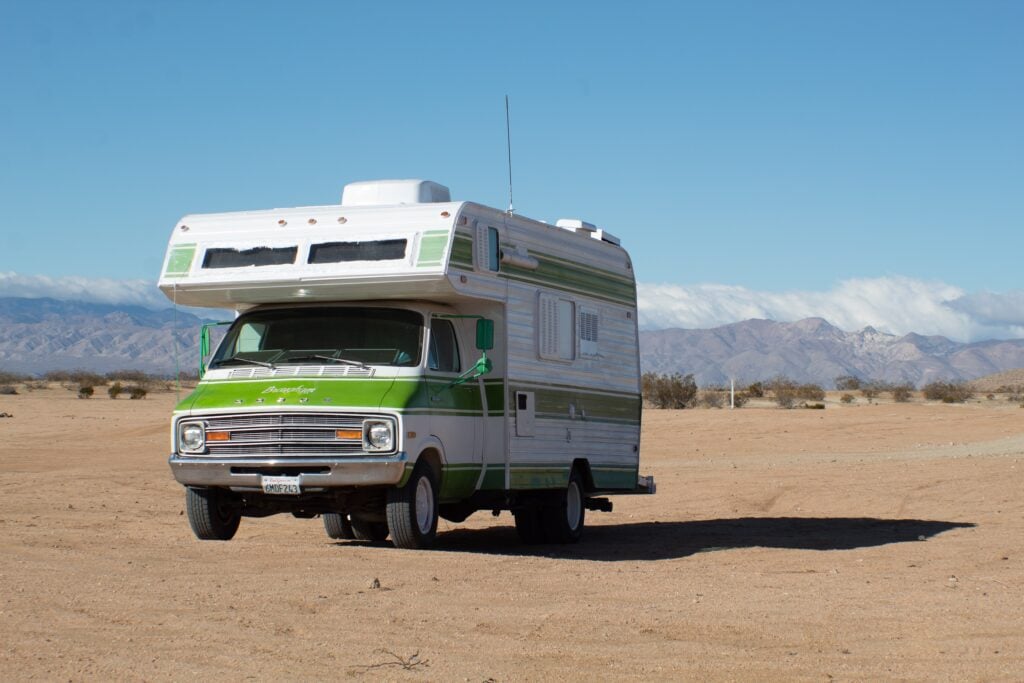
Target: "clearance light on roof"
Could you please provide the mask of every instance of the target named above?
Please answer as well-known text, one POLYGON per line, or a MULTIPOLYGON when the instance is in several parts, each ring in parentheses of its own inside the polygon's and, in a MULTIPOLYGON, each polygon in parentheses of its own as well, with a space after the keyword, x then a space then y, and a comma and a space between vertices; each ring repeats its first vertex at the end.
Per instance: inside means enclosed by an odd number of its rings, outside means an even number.
POLYGON ((278 221, 278 225, 280 226, 284 226, 287 225, 287 221, 284 219, 279 219, 278 221))
POLYGON ((440 217, 446 218, 450 217, 450 213, 447 211, 442 211, 440 215, 442 216, 440 217))
POLYGON ((308 224, 311 225, 315 225, 317 222, 318 221, 314 218, 310 218, 309 220, 308 218, 308 224))
POLYGON ((344 224, 348 221, 347 220, 344 216, 342 216, 338 218, 337 221, 339 224, 344 224))

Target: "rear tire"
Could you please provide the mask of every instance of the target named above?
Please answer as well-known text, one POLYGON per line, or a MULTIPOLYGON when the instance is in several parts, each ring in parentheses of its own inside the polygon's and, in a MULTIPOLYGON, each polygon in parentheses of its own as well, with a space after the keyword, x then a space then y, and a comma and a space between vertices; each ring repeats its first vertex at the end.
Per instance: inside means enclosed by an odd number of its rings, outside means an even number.
POLYGON ((585 486, 583 478, 577 469, 573 469, 565 492, 560 497, 559 505, 544 508, 542 514, 542 525, 544 529, 544 534, 548 542, 566 544, 578 542, 582 535, 585 519, 585 486))
POLYGON ((329 538, 343 540, 350 540, 355 538, 353 528, 347 514, 337 513, 323 513, 322 518, 323 524, 325 531, 329 538))
POLYGON ((421 459, 414 468, 409 481, 402 487, 389 490, 387 502, 387 524, 394 545, 399 548, 412 549, 423 549, 431 547, 436 537, 438 518, 438 476, 428 461, 421 459))
POLYGON ((364 520, 353 516, 350 520, 354 538, 358 540, 380 543, 386 540, 388 536, 388 525, 384 522, 377 522, 364 520))
POLYGON ((231 500, 229 495, 219 489, 204 489, 186 488, 186 508, 189 522, 193 532, 198 539, 226 541, 232 539, 240 524, 241 512, 238 506, 231 500))

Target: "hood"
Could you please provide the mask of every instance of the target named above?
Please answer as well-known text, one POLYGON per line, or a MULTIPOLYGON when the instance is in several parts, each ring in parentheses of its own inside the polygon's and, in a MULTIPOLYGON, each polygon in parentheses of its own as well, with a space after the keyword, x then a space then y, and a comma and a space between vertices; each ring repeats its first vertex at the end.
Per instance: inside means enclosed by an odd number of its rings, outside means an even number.
POLYGON ((384 377, 380 378, 322 379, 275 379, 240 381, 204 381, 175 408, 179 412, 205 412, 225 409, 236 410, 244 409, 277 410, 284 408, 334 408, 402 409, 418 402, 419 395, 424 391, 422 377, 399 378, 384 377))

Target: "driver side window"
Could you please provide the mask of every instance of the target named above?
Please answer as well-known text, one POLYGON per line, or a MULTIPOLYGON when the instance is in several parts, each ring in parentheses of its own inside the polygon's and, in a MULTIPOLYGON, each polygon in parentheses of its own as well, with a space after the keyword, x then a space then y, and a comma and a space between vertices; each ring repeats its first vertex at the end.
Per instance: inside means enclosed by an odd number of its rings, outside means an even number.
POLYGON ((444 319, 431 319, 431 336, 429 348, 428 363, 429 369, 444 372, 461 372, 461 365, 458 346, 452 322, 444 319))

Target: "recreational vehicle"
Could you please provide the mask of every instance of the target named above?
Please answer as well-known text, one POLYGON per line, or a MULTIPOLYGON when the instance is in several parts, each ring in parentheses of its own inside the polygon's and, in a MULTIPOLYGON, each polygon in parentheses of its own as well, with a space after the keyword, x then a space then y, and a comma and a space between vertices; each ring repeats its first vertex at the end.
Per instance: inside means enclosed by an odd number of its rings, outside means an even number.
POLYGON ((173 228, 158 285, 176 305, 231 309, 235 314, 216 350, 210 353, 210 325, 202 328, 201 382, 176 408, 172 417, 170 468, 184 488, 189 523, 199 539, 229 540, 243 518, 285 513, 305 518, 321 516, 329 537, 392 542, 400 548, 425 548, 434 542, 439 517, 458 523, 477 510, 511 511, 521 538, 528 543, 569 543, 581 538, 586 510, 611 510, 608 494, 654 493, 654 481, 638 472, 641 410, 635 279, 630 259, 616 237, 581 220, 560 220, 555 226, 471 202, 451 201, 447 187, 420 180, 351 183, 344 188, 340 205, 186 216, 173 228))

